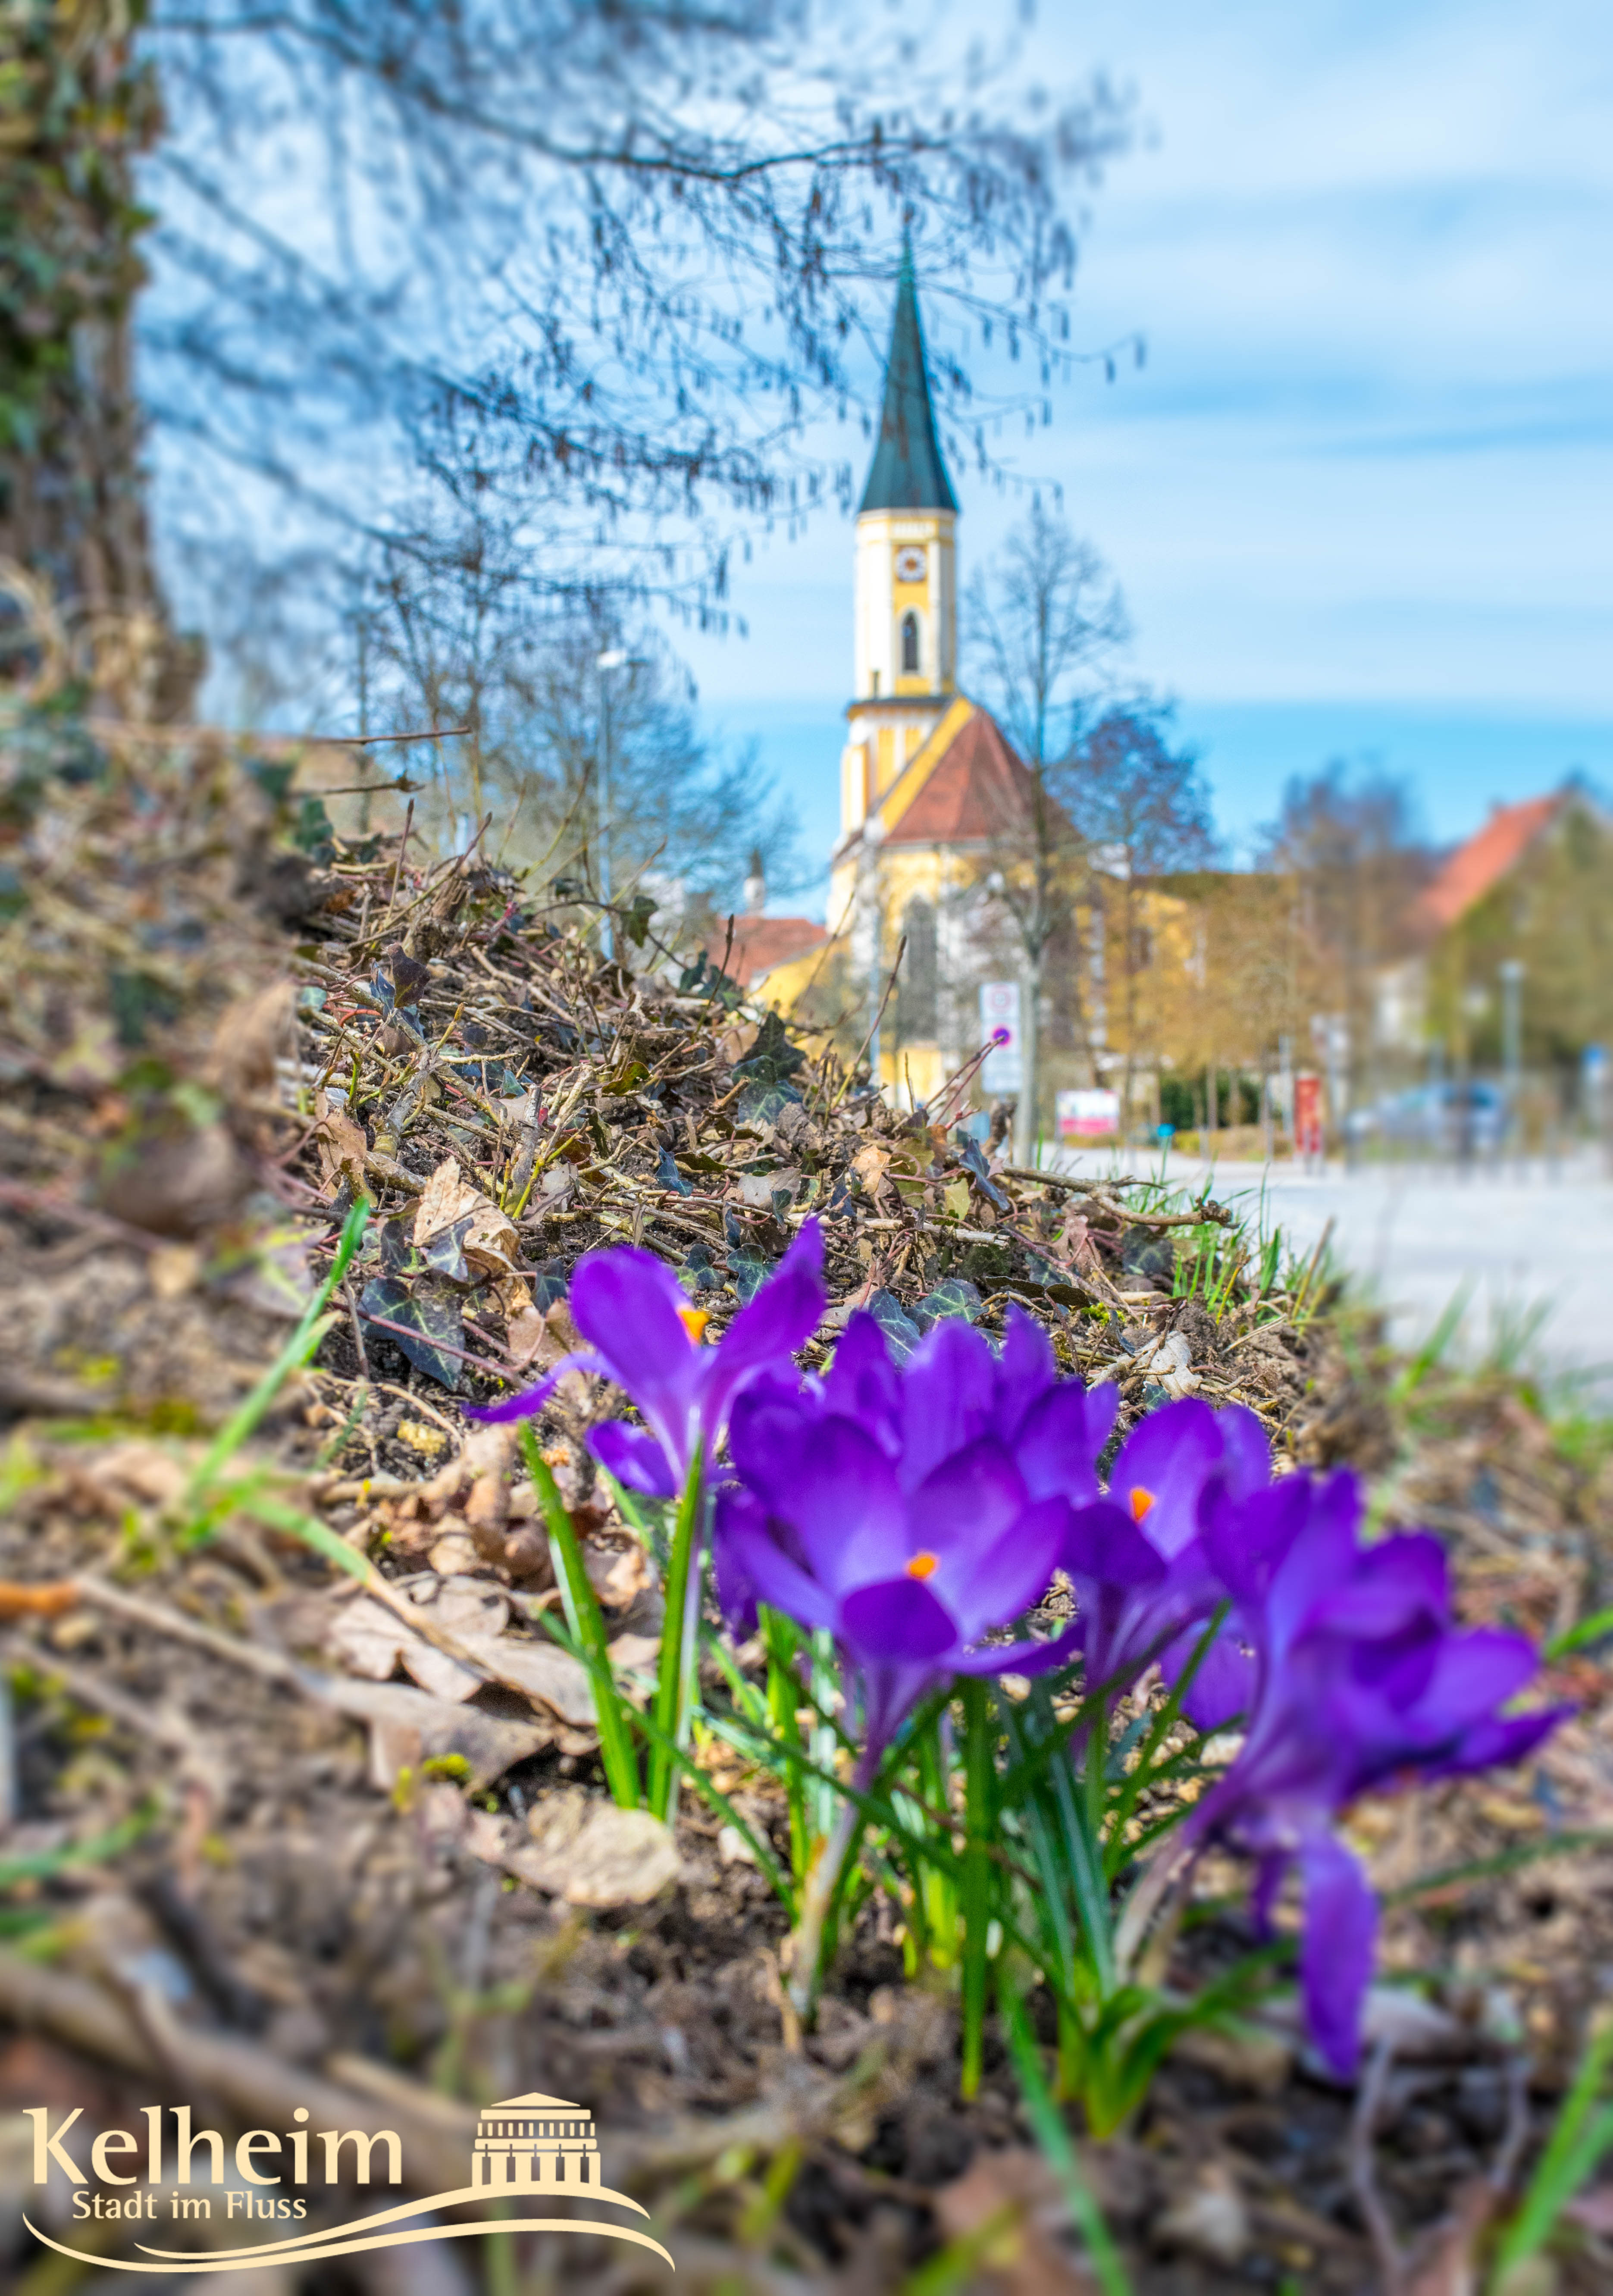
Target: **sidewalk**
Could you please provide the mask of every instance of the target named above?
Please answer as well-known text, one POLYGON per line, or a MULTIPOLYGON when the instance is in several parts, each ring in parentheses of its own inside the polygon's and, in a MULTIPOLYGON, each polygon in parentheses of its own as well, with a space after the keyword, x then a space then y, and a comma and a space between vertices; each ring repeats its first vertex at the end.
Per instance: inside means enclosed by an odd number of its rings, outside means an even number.
MULTIPOLYGON (((1461 1330, 1460 1350, 1471 1359, 1518 1338, 1539 1317, 1527 1356, 1558 1369, 1600 1373, 1599 1394, 1613 1403, 1613 1187, 1598 1152, 1586 1150, 1551 1168, 1536 1158, 1523 1170, 1417 1163, 1364 1166, 1351 1173, 1336 1162, 1322 1174, 1306 1174, 1288 1162, 1208 1165, 1196 1158, 1171 1155, 1163 1168, 1168 1184, 1196 1193, 1208 1178, 1215 1198, 1281 1228, 1295 1250, 1310 1250, 1331 1219, 1332 1257, 1387 1308, 1396 1343, 1413 1346, 1429 1332, 1463 1283, 1471 1291, 1461 1330)), ((1159 1154, 1123 1166, 1108 1151, 1058 1152, 1049 1168, 1095 1177, 1126 1170, 1157 1177, 1159 1154)))

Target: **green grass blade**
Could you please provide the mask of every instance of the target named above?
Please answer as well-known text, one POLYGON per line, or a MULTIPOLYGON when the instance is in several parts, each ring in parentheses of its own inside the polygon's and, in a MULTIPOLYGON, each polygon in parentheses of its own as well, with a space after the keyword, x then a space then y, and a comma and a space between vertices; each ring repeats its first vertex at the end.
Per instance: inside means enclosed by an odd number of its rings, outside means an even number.
POLYGON ((966 1836, 962 1899, 963 1926, 962 2093, 966 2099, 977 2095, 983 2069, 984 2027, 988 1980, 988 1934, 992 1913, 993 1874, 986 1846, 992 1839, 996 1731, 990 1696, 985 1681, 972 1677, 963 1682, 966 1836))
POLYGON ((187 1507, 201 1499, 225 1464, 256 1429, 286 1380, 313 1356, 333 1319, 324 1314, 327 1303, 341 1281, 361 1242, 369 1216, 369 1203, 361 1197, 347 1217, 331 1267, 282 1349, 246 1398, 227 1420, 192 1474, 185 1494, 187 1507))
POLYGON ((999 2007, 1026 2113, 1035 2136, 1061 2186, 1105 2296, 1133 2296, 1129 2279, 1081 2165, 1066 2126, 1047 2087, 1037 2047, 1020 1999, 1007 1972, 1005 1956, 998 1957, 996 1988, 999 2007))
POLYGON ((608 1653, 608 1634, 597 1597, 587 1574, 575 1526, 542 1453, 533 1424, 525 1420, 520 1429, 521 1448, 544 1516, 555 1571, 571 1634, 591 1667, 602 1763, 614 1802, 623 1809, 637 1808, 641 1800, 638 1763, 626 1717, 634 1710, 616 1685, 608 1653))
POLYGON ((1500 2242, 1491 2286, 1494 2290, 1511 2271, 1544 2247, 1563 2211, 1613 2144, 1613 2105, 1599 2102, 1613 2052, 1613 2021, 1611 2018, 1594 2034, 1527 2188, 1523 2203, 1500 2242))
POLYGON ((688 1678, 694 1668, 691 1628, 699 1624, 698 1553, 703 1525, 704 1477, 702 1456, 697 1448, 679 1503, 669 1558, 654 1714, 658 1735, 652 1745, 649 1767, 648 1802, 652 1813, 669 1823, 675 1812, 679 1770, 669 1758, 669 1748, 686 1745, 692 1686, 688 1678))

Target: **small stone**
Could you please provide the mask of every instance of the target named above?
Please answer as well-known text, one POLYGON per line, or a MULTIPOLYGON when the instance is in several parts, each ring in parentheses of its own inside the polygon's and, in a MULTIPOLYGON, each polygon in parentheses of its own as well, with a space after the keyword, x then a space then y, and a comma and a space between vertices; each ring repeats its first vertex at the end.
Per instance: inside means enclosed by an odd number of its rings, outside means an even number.
POLYGON ((1229 2267, 1239 2263, 1249 2249, 1251 2234, 1247 2208, 1229 2172, 1216 2164, 1205 2170, 1194 2186, 1167 2211, 1157 2228, 1163 2240, 1229 2267))

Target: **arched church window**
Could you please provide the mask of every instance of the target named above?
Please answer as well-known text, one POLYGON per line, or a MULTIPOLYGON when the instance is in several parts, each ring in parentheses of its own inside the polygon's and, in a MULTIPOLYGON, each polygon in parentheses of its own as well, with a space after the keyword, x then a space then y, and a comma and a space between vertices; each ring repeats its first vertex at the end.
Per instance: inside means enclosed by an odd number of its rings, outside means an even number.
POLYGON ((920 669, 920 636, 918 618, 915 612, 910 611, 902 618, 901 629, 902 669, 905 675, 917 674, 920 669))
POLYGON ((928 900, 916 897, 908 902, 901 921, 907 945, 897 990, 896 1031, 897 1043, 935 1042, 938 1030, 938 950, 936 911, 928 900))

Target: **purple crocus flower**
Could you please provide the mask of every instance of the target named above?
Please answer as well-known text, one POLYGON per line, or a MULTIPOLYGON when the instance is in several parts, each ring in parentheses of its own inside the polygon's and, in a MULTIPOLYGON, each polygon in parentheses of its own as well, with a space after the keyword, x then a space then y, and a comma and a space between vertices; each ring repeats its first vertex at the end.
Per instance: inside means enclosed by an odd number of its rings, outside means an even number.
POLYGON ((1063 1642, 982 1643, 983 1636, 1016 1620, 1048 1587, 1069 1528, 1068 1487, 1095 1489, 1095 1460, 1112 1417, 1113 1401, 1057 1380, 1050 1347, 1027 1316, 1013 1315, 1000 1360, 979 1334, 950 1321, 933 1331, 898 1372, 872 1317, 853 1317, 825 1381, 796 1396, 762 1385, 735 1406, 730 1445, 739 1482, 720 1495, 717 1529, 719 1584, 731 1615, 765 1600, 810 1629, 829 1629, 862 1683, 865 1769, 921 1697, 957 1673, 1038 1672, 1064 1655, 1063 1642))
POLYGON ((1237 1405, 1216 1411, 1197 1399, 1184 1399, 1153 1411, 1129 1436, 1115 1459, 1107 1496, 1077 1508, 1060 1561, 1076 1588, 1086 1682, 1118 1691, 1191 1622, 1209 1617, 1224 1591, 1200 1536, 1200 1512, 1210 1491, 1243 1496, 1263 1489, 1271 1478, 1268 1438, 1255 1414, 1237 1405))
POLYGON ((813 1219, 803 1226, 778 1268, 712 1348, 701 1344, 707 1313, 691 1306, 674 1273, 650 1252, 623 1246, 587 1253, 576 1266, 568 1296, 571 1317, 587 1346, 565 1357, 533 1388, 466 1415, 492 1423, 532 1417, 542 1409, 561 1378, 572 1369, 594 1372, 623 1389, 640 1410, 645 1427, 612 1421, 593 1430, 588 1439, 595 1457, 622 1485, 654 1496, 669 1498, 684 1485, 698 1447, 709 1465, 737 1396, 753 1382, 794 1369, 790 1359, 817 1327, 825 1306, 821 1230, 813 1219))
POLYGON ((1180 1841, 1188 1849, 1218 1837, 1257 1860, 1254 1907, 1264 1929, 1289 1872, 1298 1870, 1305 1890, 1301 1980, 1310 2031, 1323 2059, 1344 2078, 1358 2062, 1360 2008, 1371 1972, 1377 1907, 1365 1872, 1332 1829, 1339 1811, 1361 1792, 1395 1779, 1448 1777, 1520 1758, 1537 1745, 1568 1710, 1558 1708, 1507 1716, 1501 1710, 1534 1676, 1538 1656, 1525 1636, 1492 1628, 1461 1633, 1452 1624, 1445 1558, 1437 1540, 1419 1532, 1359 1545, 1360 1489, 1344 1472, 1322 1483, 1301 1473, 1241 1498, 1226 1486, 1206 1496, 1201 1545, 1235 1603, 1220 1664, 1200 1671, 1184 1702, 1200 1726, 1211 1729, 1243 1711, 1249 1729, 1238 1758, 1188 1817, 1180 1841))

